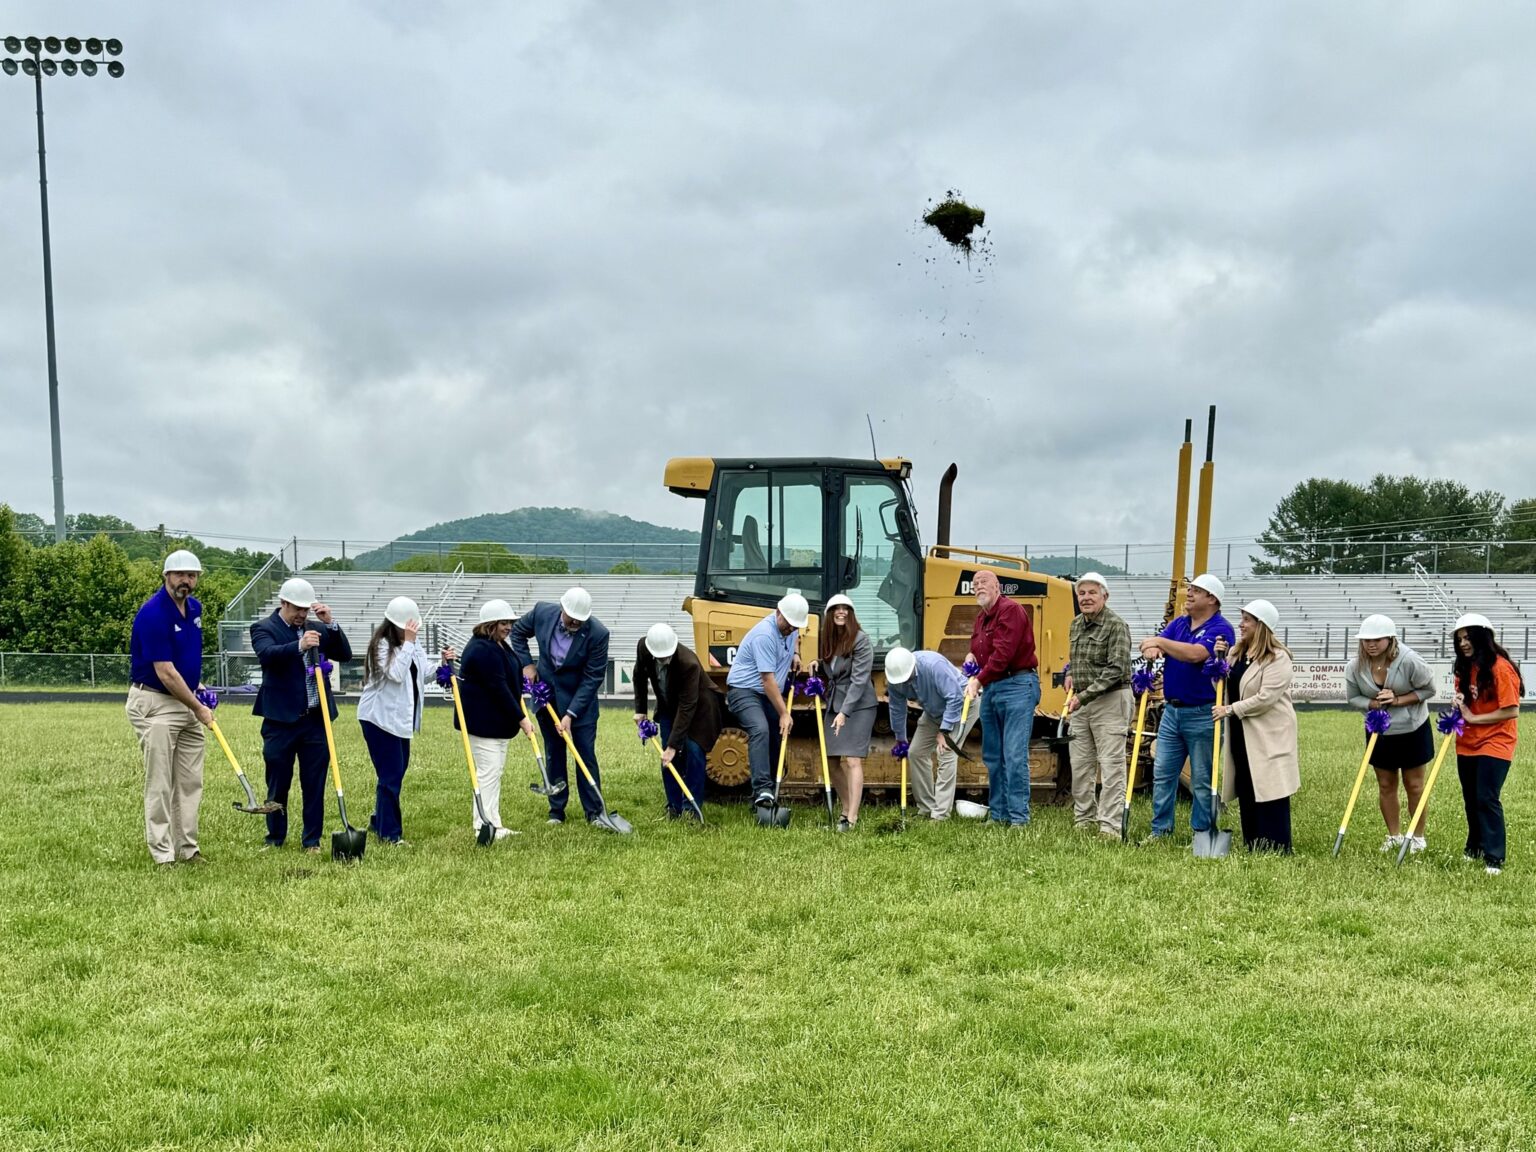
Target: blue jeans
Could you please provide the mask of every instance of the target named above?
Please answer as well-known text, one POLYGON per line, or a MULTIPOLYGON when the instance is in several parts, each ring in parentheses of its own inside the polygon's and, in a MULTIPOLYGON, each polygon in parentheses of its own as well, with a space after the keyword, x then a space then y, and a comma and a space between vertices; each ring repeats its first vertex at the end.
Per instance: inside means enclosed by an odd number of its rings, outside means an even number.
POLYGON ((753 798, 774 791, 775 765, 774 761, 780 741, 778 715, 765 695, 748 688, 730 687, 727 696, 728 707, 747 734, 749 765, 753 798))
MULTIPOLYGON (((685 740, 683 749, 674 757, 673 764, 701 808, 705 798, 706 770, 706 755, 694 740, 685 740)), ((693 812, 670 771, 663 765, 661 770, 668 811, 674 813, 693 812)), ((670 739, 674 716, 661 716, 658 720, 663 747, 670 739)))
POLYGON ((361 721, 360 725, 377 777, 375 808, 369 822, 370 829, 383 841, 398 842, 403 835, 400 795, 409 760, 411 740, 394 735, 368 721, 361 721))
POLYGON ((1030 821, 1030 776, 1029 747, 1041 694, 1037 672, 1027 671, 985 686, 980 702, 980 722, 982 730, 982 754, 989 773, 989 819, 1021 827, 1030 821))
POLYGON ((1211 784, 1214 734, 1211 712, 1213 701, 1183 706, 1166 704, 1157 732, 1154 772, 1152 834, 1169 836, 1174 830, 1176 800, 1180 775, 1185 759, 1189 760, 1193 799, 1190 818, 1191 827, 1194 832, 1208 831, 1213 825, 1211 784))

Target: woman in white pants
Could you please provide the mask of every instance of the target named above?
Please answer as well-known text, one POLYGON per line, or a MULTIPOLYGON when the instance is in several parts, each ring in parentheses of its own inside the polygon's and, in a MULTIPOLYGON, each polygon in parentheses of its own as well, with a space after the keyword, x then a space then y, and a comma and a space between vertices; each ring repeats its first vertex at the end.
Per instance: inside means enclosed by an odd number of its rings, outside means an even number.
MULTIPOLYGON (((507 641, 516 614, 506 600, 494 599, 481 606, 478 623, 462 655, 459 670, 460 698, 487 819, 496 827, 497 840, 516 833, 503 826, 499 809, 502 776, 509 742, 521 730, 528 733, 532 727, 520 708, 521 674, 507 641)), ((478 832, 480 819, 472 804, 472 824, 478 832)))

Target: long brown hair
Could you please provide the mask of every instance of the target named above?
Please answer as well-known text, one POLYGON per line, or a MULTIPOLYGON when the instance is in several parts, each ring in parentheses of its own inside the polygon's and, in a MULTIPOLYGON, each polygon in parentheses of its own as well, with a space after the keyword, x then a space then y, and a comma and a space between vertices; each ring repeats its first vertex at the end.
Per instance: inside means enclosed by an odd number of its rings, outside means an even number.
POLYGON ((387 619, 380 623, 371 635, 364 667, 364 684, 369 683, 376 678, 383 676, 385 663, 393 660, 395 654, 404 642, 403 630, 387 619), (378 650, 381 641, 387 642, 387 652, 381 660, 378 650))
POLYGON ((1234 663, 1241 659, 1247 659, 1251 664, 1264 663, 1274 660, 1281 652, 1290 657, 1290 652, 1275 636, 1274 632, 1262 621, 1251 616, 1251 624, 1246 632, 1229 651, 1229 659, 1234 663))
POLYGON ((826 613, 824 617, 825 625, 821 632, 819 643, 819 659, 825 662, 837 657, 849 655, 852 651, 861 628, 854 608, 850 605, 840 605, 836 607, 846 608, 848 613, 848 622, 846 626, 840 627, 831 621, 832 612, 826 613))

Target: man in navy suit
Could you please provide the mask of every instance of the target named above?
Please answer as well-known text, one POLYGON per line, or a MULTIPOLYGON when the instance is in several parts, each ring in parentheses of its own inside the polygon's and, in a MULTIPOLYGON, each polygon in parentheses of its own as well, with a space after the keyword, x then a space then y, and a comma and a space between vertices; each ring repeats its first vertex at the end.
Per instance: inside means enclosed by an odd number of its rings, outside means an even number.
MULTIPOLYGON (((600 785, 595 746, 599 709, 597 694, 603 685, 608 661, 609 630, 591 614, 591 597, 586 590, 573 586, 562 595, 559 603, 538 602, 515 622, 508 641, 526 679, 543 681, 553 689, 553 705, 560 718, 558 726, 545 709, 538 716, 547 756, 547 770, 552 784, 563 784, 568 780, 565 734, 569 734, 578 753, 600 785), (537 639, 539 652, 536 666, 528 645, 529 637, 537 639)), ((589 822, 601 814, 602 805, 594 789, 578 771, 577 785, 583 810, 589 822)), ((563 823, 569 788, 550 796, 549 823, 563 823)))
MULTIPOLYGON (((311 583, 294 576, 281 585, 278 610, 250 627, 252 643, 263 673, 252 713, 263 718, 262 731, 268 800, 284 805, 284 811, 268 815, 265 847, 280 847, 286 839, 288 797, 297 758, 302 799, 302 845, 306 852, 319 853, 323 824, 325 778, 329 757, 314 670, 324 656, 340 663, 352 660, 351 646, 325 604, 317 602, 311 583), (312 612, 319 624, 308 620, 312 612)), ((327 694, 330 718, 338 716, 334 698, 327 694)))

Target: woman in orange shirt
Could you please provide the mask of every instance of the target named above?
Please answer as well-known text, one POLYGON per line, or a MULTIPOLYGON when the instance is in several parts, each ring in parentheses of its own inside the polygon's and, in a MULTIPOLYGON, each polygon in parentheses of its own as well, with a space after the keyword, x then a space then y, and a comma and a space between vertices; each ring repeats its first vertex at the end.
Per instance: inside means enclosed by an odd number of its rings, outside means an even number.
POLYGON ((1488 875, 1500 874, 1505 859, 1506 833, 1500 794, 1515 753, 1520 699, 1523 694, 1523 680, 1516 664, 1496 641, 1488 618, 1471 612, 1457 619, 1454 632, 1457 655, 1454 664, 1455 702, 1467 727, 1457 738, 1457 760, 1468 825, 1465 855, 1470 861, 1483 860, 1488 875))

